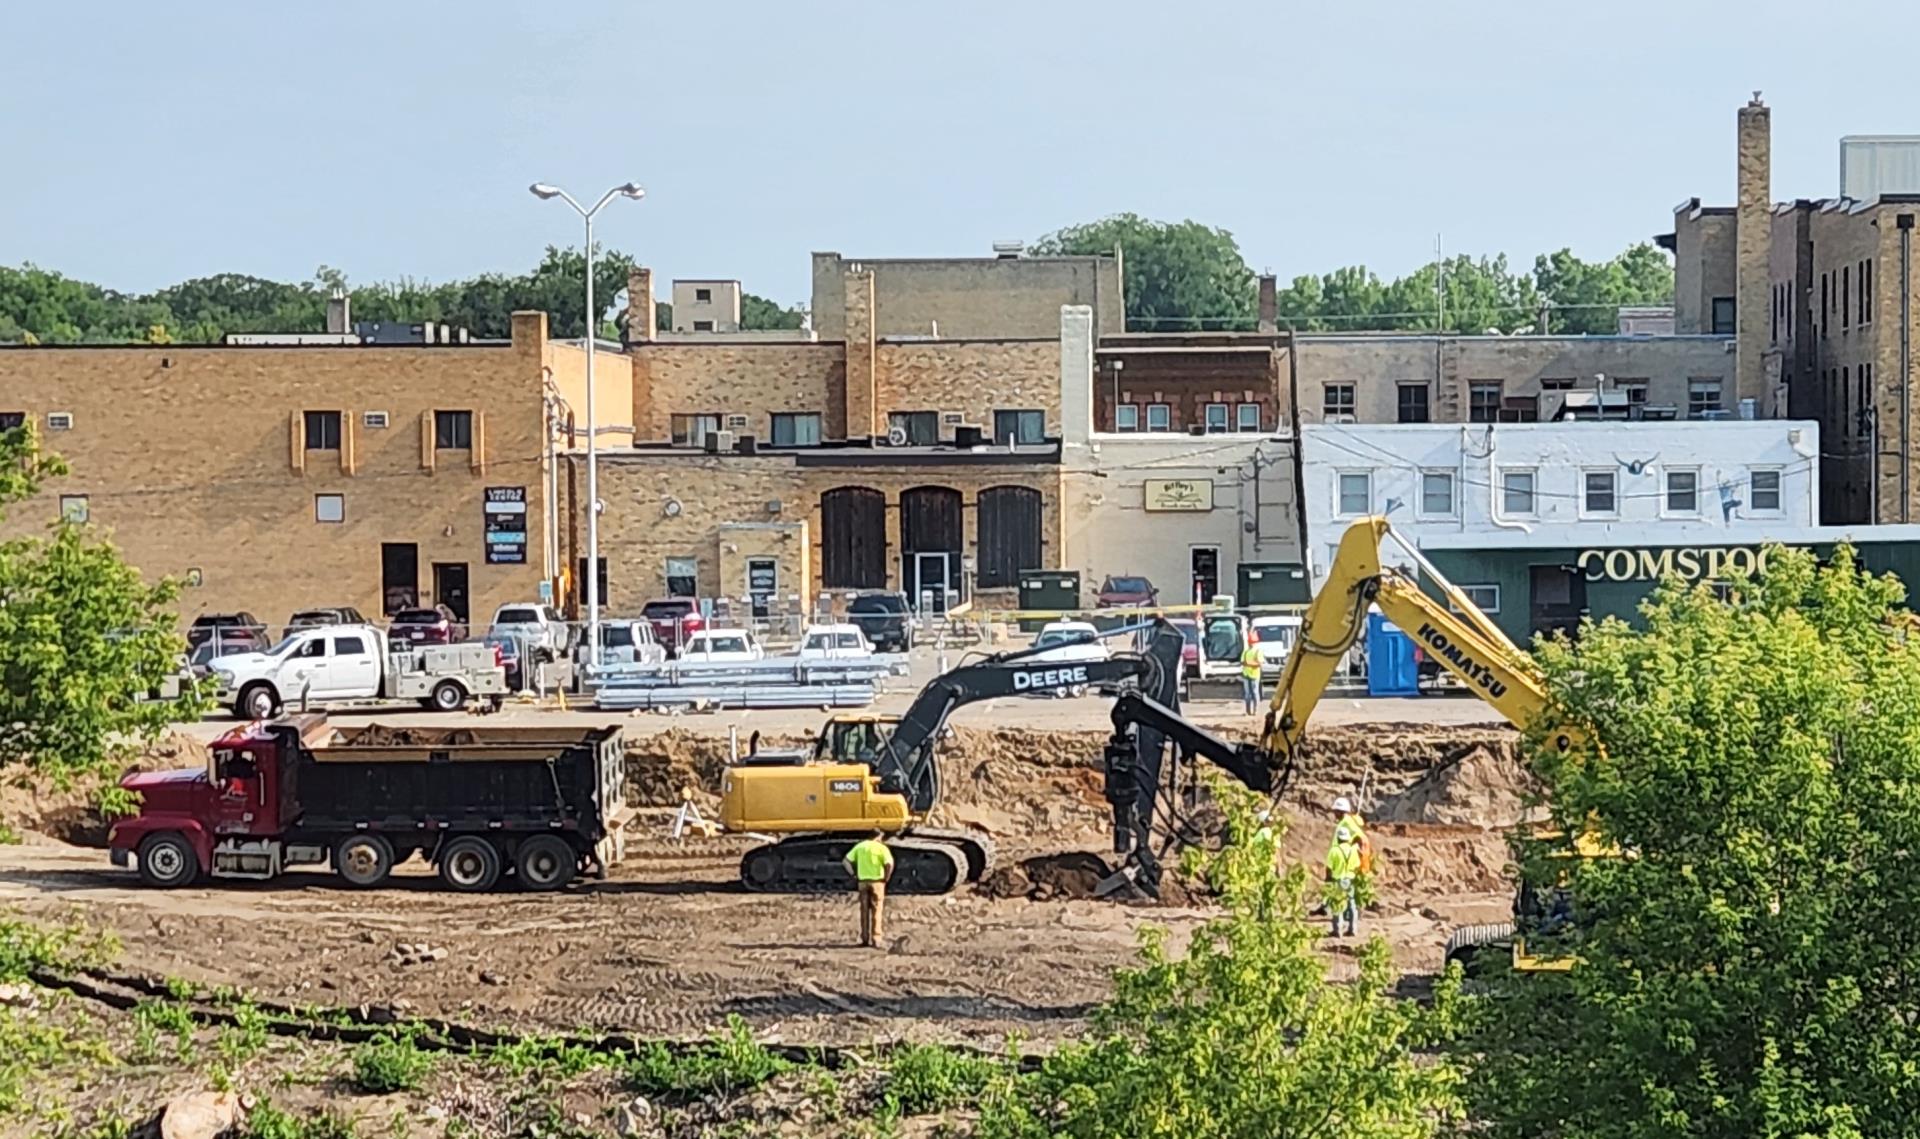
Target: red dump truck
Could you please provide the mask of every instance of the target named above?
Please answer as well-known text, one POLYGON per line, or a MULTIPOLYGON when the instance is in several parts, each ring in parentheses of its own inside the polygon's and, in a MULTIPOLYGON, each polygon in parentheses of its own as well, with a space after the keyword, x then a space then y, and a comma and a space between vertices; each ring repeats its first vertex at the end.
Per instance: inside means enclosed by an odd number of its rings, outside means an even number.
POLYGON ((297 865, 327 865, 352 886, 377 887, 401 863, 419 853, 453 891, 480 892, 515 879, 523 889, 557 890, 585 872, 602 878, 622 852, 621 828, 626 816, 620 728, 543 727, 394 728, 373 724, 342 729, 316 713, 238 727, 213 742, 205 768, 131 774, 121 784, 141 797, 140 814, 115 822, 108 843, 115 865, 136 865, 141 879, 152 886, 175 887, 213 878, 270 879, 297 865))

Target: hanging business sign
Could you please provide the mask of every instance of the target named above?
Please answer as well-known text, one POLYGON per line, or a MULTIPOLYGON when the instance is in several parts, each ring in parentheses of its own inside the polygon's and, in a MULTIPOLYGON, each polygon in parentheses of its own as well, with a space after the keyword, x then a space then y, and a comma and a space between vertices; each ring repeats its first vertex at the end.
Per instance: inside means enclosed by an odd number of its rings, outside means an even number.
POLYGON ((485 560, 489 564, 524 564, 527 559, 527 507, 525 486, 513 487, 488 487, 485 492, 484 519, 485 560))
POLYGON ((1764 547, 1686 547, 1659 549, 1638 548, 1592 549, 1580 551, 1574 563, 1589 582, 1608 581, 1654 581, 1671 574, 1688 581, 1720 579, 1730 574, 1756 575, 1765 572, 1767 551, 1764 547))
POLYGON ((1205 512, 1214 509, 1212 480, 1150 479, 1144 481, 1144 508, 1151 512, 1205 512))

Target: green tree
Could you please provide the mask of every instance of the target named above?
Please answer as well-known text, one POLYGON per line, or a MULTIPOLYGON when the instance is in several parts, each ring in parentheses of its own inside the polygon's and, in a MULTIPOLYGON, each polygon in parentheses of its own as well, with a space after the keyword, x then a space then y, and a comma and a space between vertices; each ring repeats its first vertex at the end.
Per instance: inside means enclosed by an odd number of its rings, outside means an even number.
POLYGON ((1536 259, 1533 275, 1539 297, 1550 306, 1550 331, 1558 333, 1613 334, 1618 328, 1618 308, 1623 305, 1668 304, 1674 300, 1673 266, 1667 255, 1650 243, 1639 243, 1605 262, 1584 262, 1565 249, 1536 259))
POLYGON ((1035 241, 1032 252, 1043 255, 1112 254, 1117 247, 1123 256, 1126 319, 1130 329, 1151 332, 1234 329, 1251 330, 1255 325, 1257 299, 1254 277, 1230 232, 1191 221, 1161 222, 1126 213, 1056 231, 1035 241))
MULTIPOLYGON (((1203 1136, 1323 1136, 1327 1139, 1426 1139, 1457 1114, 1458 1072, 1448 1061, 1417 1055, 1438 1039, 1453 1000, 1446 984, 1433 1011, 1388 995, 1393 979, 1387 947, 1376 937, 1358 955, 1359 976, 1349 984, 1330 984, 1317 945, 1321 931, 1305 919, 1310 892, 1304 867, 1276 876, 1272 843, 1256 839, 1230 845, 1205 868, 1206 879, 1219 891, 1226 913, 1196 929, 1185 956, 1173 957, 1162 928, 1144 933, 1140 966, 1117 975, 1114 995, 1097 1013, 1090 1034, 1053 1052, 1035 1077, 1002 1081, 985 1094, 979 1134, 988 1139, 1150 1139, 1203 1136)), ((1251 794, 1223 785, 1217 789, 1235 834, 1253 834, 1251 794)))
POLYGON ((1536 939, 1576 958, 1569 973, 1506 977, 1476 1014, 1466 1045, 1472 1113, 1493 1137, 1574 1136, 1590 1139, 1912 1136, 1920 1129, 1920 925, 1920 664, 1897 582, 1862 574, 1844 546, 1824 568, 1805 552, 1770 551, 1763 580, 1734 582, 1730 601, 1669 581, 1644 605, 1644 634, 1613 620, 1584 627, 1577 643, 1547 642, 1536 653, 1557 702, 1606 747, 1560 755, 1530 732, 1531 751, 1562 836, 1587 831, 1615 856, 1577 859, 1568 838, 1523 846, 1526 876, 1542 891, 1564 878, 1575 907, 1577 937, 1536 939))
MULTIPOLYGON (((135 701, 175 672, 184 647, 171 606, 177 594, 174 583, 147 584, 111 545, 94 537, 85 522, 63 519, 45 536, 0 541, 0 765, 26 764, 63 778, 87 772, 107 772, 130 751, 151 741, 180 718, 198 713, 199 703, 192 696, 178 703, 135 701)), ((46 481, 65 473, 64 463, 40 452, 29 427, 0 432, 0 509, 30 500, 46 481)))
POLYGON ((796 330, 804 327, 807 314, 803 307, 784 308, 777 303, 753 294, 743 292, 741 300, 741 328, 747 330, 796 330))

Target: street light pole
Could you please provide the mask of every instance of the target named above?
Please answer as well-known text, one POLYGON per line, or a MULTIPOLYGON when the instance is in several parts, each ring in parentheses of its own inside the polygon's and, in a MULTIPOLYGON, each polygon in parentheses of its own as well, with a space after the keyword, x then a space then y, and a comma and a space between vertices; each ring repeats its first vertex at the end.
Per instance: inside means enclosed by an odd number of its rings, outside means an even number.
POLYGON ((594 362, 597 328, 597 311, 594 306, 593 245, 593 217, 618 195, 637 200, 644 198, 644 191, 638 184, 630 182, 609 190, 590 208, 584 208, 562 189, 543 183, 532 184, 529 191, 542 200, 559 198, 582 217, 585 231, 585 364, 587 443, 588 549, 585 578, 588 615, 589 666, 597 669, 601 658, 598 571, 598 519, 600 504, 597 488, 597 424, 595 402, 594 362))

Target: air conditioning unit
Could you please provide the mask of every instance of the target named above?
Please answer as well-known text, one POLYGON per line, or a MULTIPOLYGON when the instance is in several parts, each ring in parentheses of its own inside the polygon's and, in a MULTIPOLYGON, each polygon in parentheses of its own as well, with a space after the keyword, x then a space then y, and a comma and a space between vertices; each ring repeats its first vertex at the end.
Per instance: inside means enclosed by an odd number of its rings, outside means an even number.
POLYGON ((894 425, 889 428, 886 438, 888 445, 898 447, 908 445, 908 433, 905 427, 900 425, 894 425))
POLYGON ((386 429, 389 425, 389 413, 385 411, 365 411, 362 416, 363 427, 370 429, 386 429))
POLYGON ((941 413, 941 422, 945 425, 957 425, 964 422, 964 412, 954 411, 950 411, 941 413))
POLYGON ((54 431, 61 431, 70 430, 73 425, 73 412, 50 412, 47 417, 48 429, 54 431))
POLYGON ((735 447, 735 436, 732 431, 724 430, 719 430, 706 433, 704 449, 708 454, 717 454, 731 452, 735 447))
POLYGON ((729 429, 743 429, 747 427, 749 423, 748 415, 740 414, 730 414, 726 416, 726 424, 729 429))
POLYGON ((1350 413, 1336 413, 1324 415, 1324 421, 1328 423, 1351 424, 1356 423, 1357 419, 1355 415, 1350 413))

